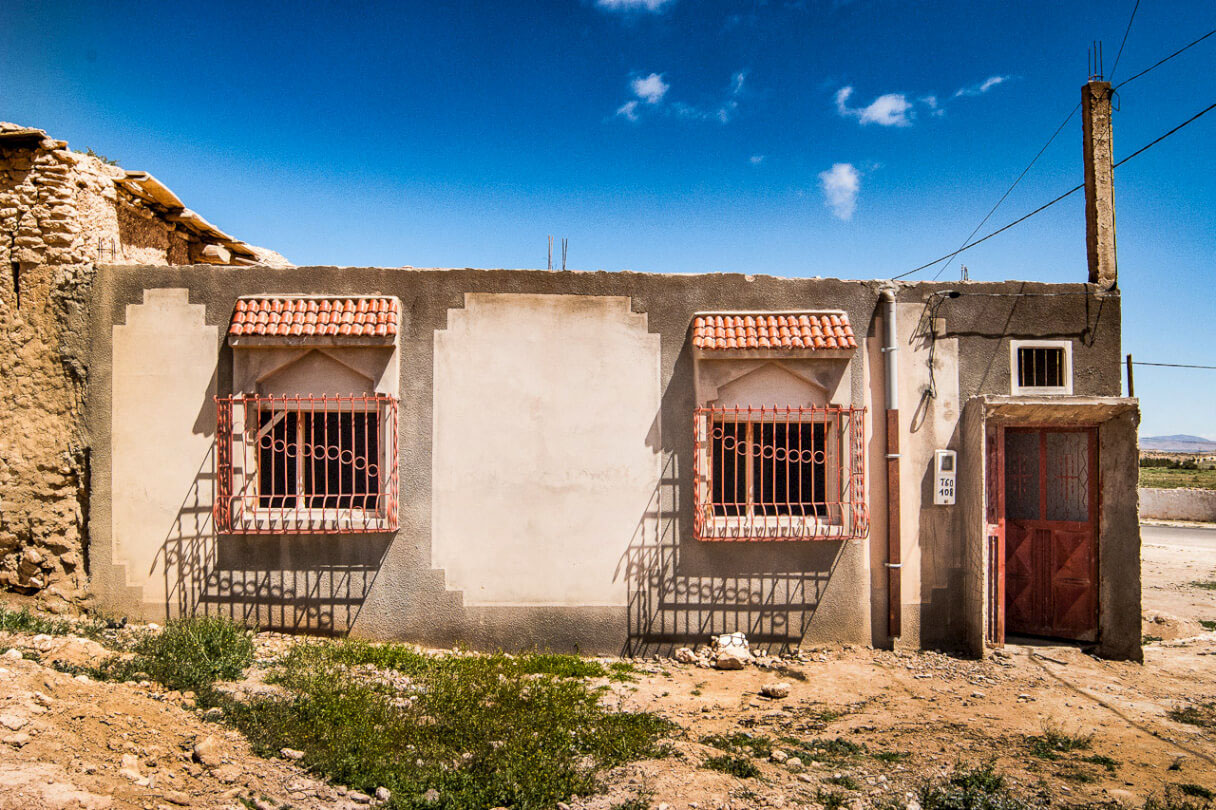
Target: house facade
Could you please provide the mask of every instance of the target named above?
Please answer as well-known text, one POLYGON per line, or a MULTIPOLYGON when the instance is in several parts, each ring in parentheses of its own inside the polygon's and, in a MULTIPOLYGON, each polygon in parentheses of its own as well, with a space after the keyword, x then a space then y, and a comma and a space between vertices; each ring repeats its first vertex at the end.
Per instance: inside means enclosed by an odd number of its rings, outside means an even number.
POLYGON ((659 653, 735 630, 769 650, 827 641, 965 647, 977 653, 1017 633, 1092 641, 1103 655, 1139 656, 1139 540, 1136 516, 1136 404, 1120 396, 1119 295, 1096 284, 870 282, 752 276, 439 269, 102 266, 95 283, 87 412, 94 464, 90 513, 94 589, 105 609, 150 618, 209 611, 273 628, 513 649, 533 646, 599 652, 659 653))

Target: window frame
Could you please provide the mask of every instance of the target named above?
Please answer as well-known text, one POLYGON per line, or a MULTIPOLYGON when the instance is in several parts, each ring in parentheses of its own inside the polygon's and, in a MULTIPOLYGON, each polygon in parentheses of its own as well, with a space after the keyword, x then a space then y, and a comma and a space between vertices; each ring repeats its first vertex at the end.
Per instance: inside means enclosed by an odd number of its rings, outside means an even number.
MULTIPOLYGON (((248 394, 217 398, 217 495, 214 512, 217 529, 224 534, 338 534, 395 531, 398 527, 397 398, 386 394, 298 396, 248 394), (366 465, 376 464, 377 489, 373 496, 366 492, 332 493, 326 488, 309 492, 304 487, 306 465, 299 457, 305 431, 303 418, 347 413, 376 413, 377 460, 362 459, 366 465), (279 424, 291 413, 297 414, 295 440, 285 440, 284 449, 271 451, 295 459, 294 493, 270 494, 262 493, 263 456, 261 414, 265 413, 284 414, 269 424, 279 424), (325 504, 324 499, 350 497, 352 501, 347 506, 325 504), (353 499, 373 497, 376 507, 356 506, 353 499), (294 499, 294 505, 263 503, 266 498, 294 499), (323 498, 318 507, 310 499, 323 498), (290 455, 290 447, 296 447, 296 456, 290 455)), ((344 447, 339 436, 338 457, 329 461, 340 461, 343 453, 350 452, 352 465, 360 458, 355 454, 353 420, 351 447, 344 447)), ((326 442, 327 452, 335 446, 326 442)))
POLYGON ((1072 356, 1073 342, 1069 340, 1010 340, 1011 391, 1013 395, 1037 394, 1042 395, 1071 395, 1073 391, 1073 369, 1072 356), (1019 367, 1019 357, 1021 349, 1062 349, 1063 386, 1024 386, 1020 384, 1019 367))
MULTIPOLYGON (((832 405, 806 408, 780 407, 752 408, 698 407, 694 415, 695 447, 694 537, 704 541, 787 541, 848 539, 865 536, 868 531, 868 512, 865 501, 864 448, 864 408, 847 408, 832 405), (776 511, 779 504, 774 500, 771 513, 757 497, 753 458, 763 457, 763 439, 759 456, 754 452, 756 427, 771 424, 824 425, 824 500, 799 500, 796 505, 805 507, 800 514, 791 509, 786 515, 776 511), (714 437, 714 424, 747 424, 746 507, 737 514, 723 514, 740 503, 727 503, 715 496, 715 448, 722 437, 714 437)), ((795 505, 787 499, 785 506, 795 505)))

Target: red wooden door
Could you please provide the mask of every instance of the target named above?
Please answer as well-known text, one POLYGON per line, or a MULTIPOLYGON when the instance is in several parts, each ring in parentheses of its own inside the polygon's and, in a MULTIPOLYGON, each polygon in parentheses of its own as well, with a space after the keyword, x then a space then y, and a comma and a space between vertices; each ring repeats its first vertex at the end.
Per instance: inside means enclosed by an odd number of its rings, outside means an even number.
POLYGON ((1095 429, 1076 430, 1007 428, 1005 432, 1005 546, 1006 626, 1008 632, 1083 640, 1097 639, 1097 439, 1095 429))

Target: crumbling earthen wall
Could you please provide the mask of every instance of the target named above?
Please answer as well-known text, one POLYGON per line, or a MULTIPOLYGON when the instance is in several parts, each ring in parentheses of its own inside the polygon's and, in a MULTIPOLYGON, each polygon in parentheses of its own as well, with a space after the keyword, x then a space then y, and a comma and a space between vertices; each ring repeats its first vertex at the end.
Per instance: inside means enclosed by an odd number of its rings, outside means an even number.
MULTIPOLYGON (((59 609, 86 596, 89 454, 82 428, 83 391, 88 374, 85 324, 92 293, 95 263, 175 265, 204 260, 208 248, 227 261, 232 253, 204 229, 219 232, 188 210, 141 196, 138 181, 151 179, 141 173, 131 173, 91 155, 75 152, 40 131, 0 122, 0 588, 39 596, 50 608, 59 609)), ((238 249, 283 261, 278 255, 235 242, 238 249)))

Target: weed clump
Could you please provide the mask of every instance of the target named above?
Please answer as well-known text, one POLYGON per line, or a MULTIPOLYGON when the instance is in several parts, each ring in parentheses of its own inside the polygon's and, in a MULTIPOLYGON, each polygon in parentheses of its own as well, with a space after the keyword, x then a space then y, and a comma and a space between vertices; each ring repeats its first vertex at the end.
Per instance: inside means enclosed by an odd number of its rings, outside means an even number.
POLYGON ((703 736, 699 742, 736 755, 746 755, 766 759, 772 754, 772 740, 764 735, 756 735, 740 732, 728 735, 719 734, 703 736))
POLYGON ((1167 712, 1167 717, 1176 722, 1192 725, 1203 728, 1216 728, 1216 701, 1173 708, 1167 712))
POLYGON ((1027 737, 1026 742, 1031 754, 1042 759, 1053 760, 1058 760, 1061 754, 1081 750, 1088 750, 1092 744, 1093 734, 1069 733, 1058 727, 1050 725, 1045 725, 1040 735, 1027 737))
POLYGON ((1168 784, 1160 796, 1154 795, 1149 797, 1143 806, 1143 810, 1213 810, 1213 793, 1207 789, 1200 786, 1188 784, 1168 784))
POLYGON ((751 761, 742 757, 727 755, 720 755, 707 758, 701 767, 717 771, 741 778, 754 778, 760 775, 759 768, 751 761))
POLYGON ((1014 795, 1008 787, 1004 776, 996 772, 992 764, 972 768, 957 768, 947 777, 924 785, 919 791, 918 799, 923 810, 1028 810, 1040 806, 1014 795))

